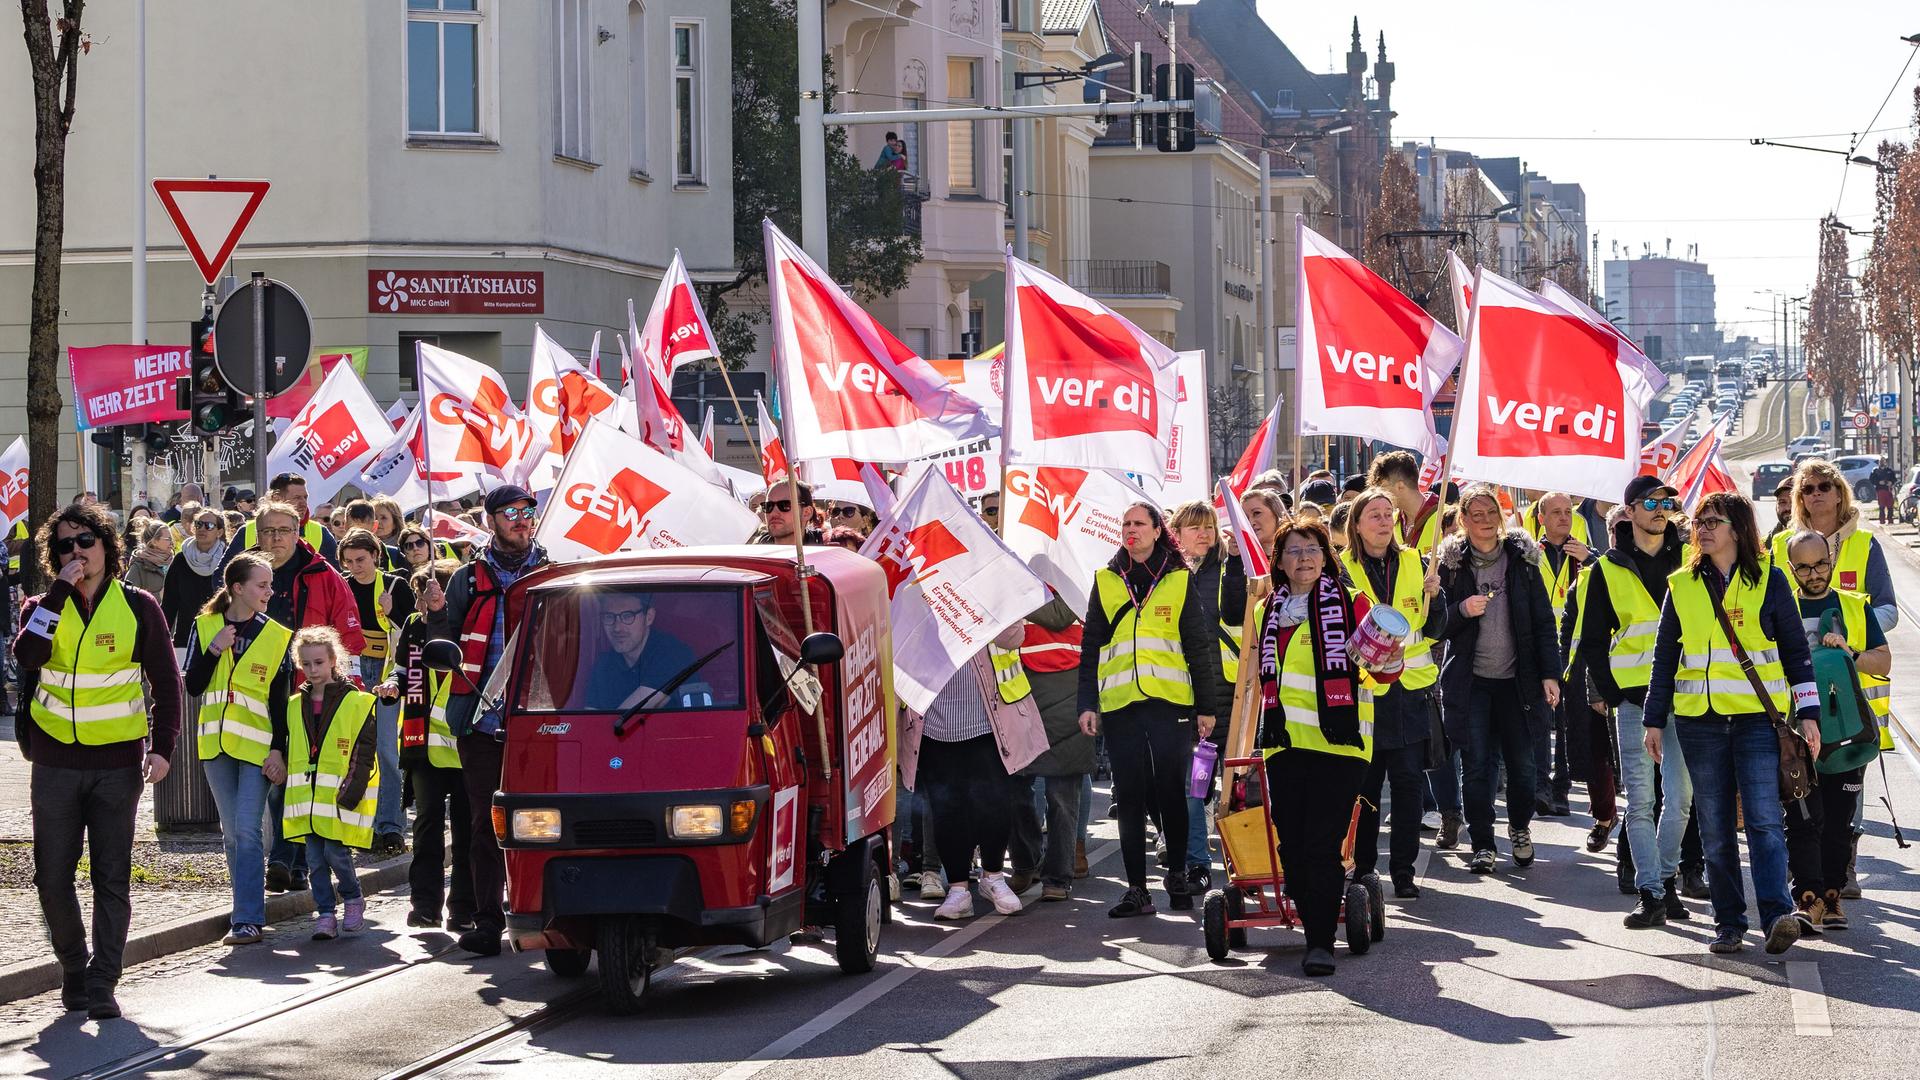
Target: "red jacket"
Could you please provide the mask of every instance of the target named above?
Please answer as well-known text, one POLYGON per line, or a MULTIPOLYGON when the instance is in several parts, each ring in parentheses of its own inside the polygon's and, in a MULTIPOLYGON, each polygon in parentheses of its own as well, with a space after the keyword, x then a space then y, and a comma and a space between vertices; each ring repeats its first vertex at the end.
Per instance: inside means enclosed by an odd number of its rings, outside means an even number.
MULTIPOLYGON (((302 540, 289 563, 300 564, 294 572, 286 597, 287 625, 296 630, 317 626, 330 626, 337 630, 348 652, 357 656, 365 650, 366 644, 358 614, 358 604, 345 578, 302 540)), ((301 679, 297 664, 295 670, 295 685, 299 686, 301 679)))

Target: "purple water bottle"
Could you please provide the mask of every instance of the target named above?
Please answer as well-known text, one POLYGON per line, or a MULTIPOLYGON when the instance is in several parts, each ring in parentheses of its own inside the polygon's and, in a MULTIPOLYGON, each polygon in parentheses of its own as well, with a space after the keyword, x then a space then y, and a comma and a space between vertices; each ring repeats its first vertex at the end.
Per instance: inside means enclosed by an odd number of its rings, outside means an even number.
POLYGON ((1214 743, 1203 739, 1194 748, 1190 772, 1189 789, 1189 797, 1197 799, 1205 799, 1211 788, 1213 771, 1218 757, 1218 748, 1214 743))

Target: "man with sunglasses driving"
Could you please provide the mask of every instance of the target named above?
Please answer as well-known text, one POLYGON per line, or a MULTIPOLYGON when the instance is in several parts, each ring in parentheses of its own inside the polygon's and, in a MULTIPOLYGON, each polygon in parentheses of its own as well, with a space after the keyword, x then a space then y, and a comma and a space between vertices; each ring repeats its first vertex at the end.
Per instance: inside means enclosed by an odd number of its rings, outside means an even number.
POLYGON ((1626 845, 1633 859, 1639 904, 1624 919, 1628 928, 1647 928, 1690 917, 1677 889, 1682 843, 1691 813, 1692 789, 1675 729, 1666 728, 1662 762, 1656 763, 1642 746, 1642 721, 1646 690, 1651 679, 1654 644, 1669 577, 1686 559, 1678 527, 1670 520, 1679 511, 1678 492, 1655 477, 1642 475, 1629 480, 1609 550, 1582 576, 1577 600, 1581 618, 1577 648, 1594 699, 1588 706, 1596 712, 1616 711, 1621 792, 1626 798, 1626 845))
POLYGON ((158 783, 167 775, 180 727, 184 691, 164 613, 152 595, 118 581, 122 552, 109 510, 86 500, 65 506, 39 529, 37 544, 49 589, 23 605, 21 629, 13 645, 32 722, 15 724, 23 755, 32 762, 31 795, 36 886, 51 945, 63 971, 62 1004, 69 1010, 86 1009, 92 1019, 120 1017, 115 995, 130 919, 130 885, 136 813, 144 782, 158 783), (84 843, 91 866, 94 937, 91 953, 74 882, 84 843))

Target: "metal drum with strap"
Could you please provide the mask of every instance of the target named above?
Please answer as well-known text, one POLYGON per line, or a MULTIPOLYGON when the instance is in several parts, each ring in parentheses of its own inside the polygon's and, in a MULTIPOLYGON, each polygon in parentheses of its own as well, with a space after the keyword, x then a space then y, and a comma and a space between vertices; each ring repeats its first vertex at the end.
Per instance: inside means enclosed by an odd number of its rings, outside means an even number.
POLYGON ((317 747, 310 746, 302 710, 307 703, 304 695, 295 696, 288 705, 289 767, 282 831, 289 840, 312 834, 335 840, 350 847, 365 848, 371 847, 380 778, 377 762, 373 765, 363 797, 350 807, 338 807, 338 793, 347 776, 353 748, 375 705, 374 696, 363 691, 351 690, 339 702, 317 747))
POLYGON ((1389 607, 1403 615, 1412 627, 1403 644, 1404 654, 1402 674, 1396 685, 1406 690, 1418 690, 1434 685, 1438 678, 1438 667, 1432 656, 1433 642, 1422 633, 1428 617, 1428 602, 1425 593, 1425 573, 1419 552, 1409 548, 1401 547, 1391 597, 1377 596, 1371 582, 1353 548, 1349 548, 1340 555, 1349 578, 1372 604, 1389 607))
MULTIPOLYGON (((252 765, 262 765, 271 746, 272 728, 268 699, 274 678, 287 659, 293 632, 269 617, 243 652, 230 648, 221 654, 202 700, 197 720, 197 749, 199 758, 206 761, 222 753, 252 765)), ((226 618, 218 612, 200 615, 195 622, 195 635, 202 648, 224 629, 226 618)))
POLYGON ((1185 707, 1194 703, 1193 686, 1180 636, 1179 619, 1187 599, 1190 575, 1185 568, 1172 570, 1158 579, 1140 605, 1136 605, 1120 575, 1105 567, 1096 573, 1096 587, 1101 605, 1111 625, 1111 638, 1098 654, 1099 708, 1104 714, 1150 698, 1185 707))
MULTIPOLYGON (((1681 655, 1674 685, 1673 712, 1682 717, 1749 715, 1767 711, 1735 657, 1715 611, 1705 583, 1692 569, 1682 569, 1669 576, 1669 600, 1681 624, 1681 655)), ((1722 599, 1722 605, 1742 647, 1779 715, 1790 714, 1790 690, 1777 645, 1759 626, 1768 577, 1754 584, 1736 569, 1722 599)))
POLYGON ((38 673, 38 684, 29 711, 36 725, 51 738, 62 743, 96 746, 142 739, 149 733, 137 646, 139 624, 119 581, 108 581, 89 618, 82 615, 71 598, 64 605, 53 634, 51 657, 38 673))

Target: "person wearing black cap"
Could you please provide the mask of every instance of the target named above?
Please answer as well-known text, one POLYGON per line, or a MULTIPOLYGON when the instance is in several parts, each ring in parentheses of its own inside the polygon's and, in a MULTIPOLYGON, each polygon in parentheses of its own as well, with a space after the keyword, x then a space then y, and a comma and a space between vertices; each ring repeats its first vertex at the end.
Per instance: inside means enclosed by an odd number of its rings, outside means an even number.
POLYGON ((459 641, 463 655, 460 669, 455 673, 447 709, 448 726, 456 737, 472 820, 470 860, 476 904, 473 927, 458 938, 461 949, 481 955, 499 955, 504 928, 504 863, 492 828, 491 799, 500 782, 504 738, 501 702, 494 700, 481 709, 481 691, 502 659, 512 630, 504 594, 516 581, 547 563, 547 551, 533 540, 537 514, 535 498, 523 487, 506 483, 487 492, 484 505, 492 541, 454 574, 447 586, 445 607, 427 617, 430 636, 459 641))
POLYGON ((1628 482, 1609 549, 1582 578, 1578 593, 1579 633, 1575 648, 1586 675, 1590 709, 1602 713, 1613 709, 1618 729, 1620 791, 1626 798, 1626 845, 1635 863, 1635 885, 1640 901, 1624 922, 1630 928, 1647 928, 1690 917, 1676 886, 1682 842, 1691 814, 1692 788, 1675 730, 1667 730, 1661 763, 1654 760, 1642 746, 1642 723, 1646 691, 1651 678, 1655 635, 1670 576, 1685 562, 1685 547, 1671 518, 1679 509, 1676 490, 1654 476, 1640 475, 1628 482))
POLYGON ((1338 499, 1340 493, 1331 479, 1312 479, 1302 485, 1299 491, 1297 502, 1315 504, 1324 510, 1330 508, 1338 499))

